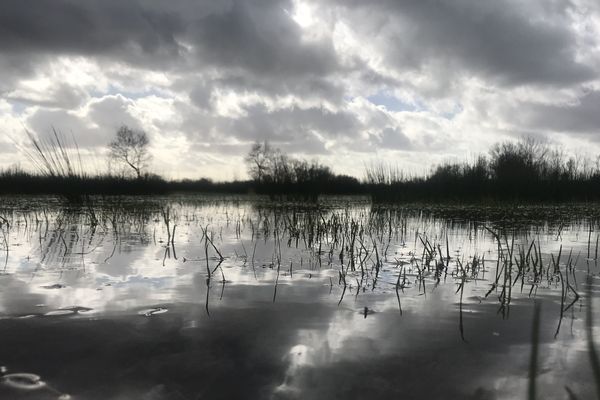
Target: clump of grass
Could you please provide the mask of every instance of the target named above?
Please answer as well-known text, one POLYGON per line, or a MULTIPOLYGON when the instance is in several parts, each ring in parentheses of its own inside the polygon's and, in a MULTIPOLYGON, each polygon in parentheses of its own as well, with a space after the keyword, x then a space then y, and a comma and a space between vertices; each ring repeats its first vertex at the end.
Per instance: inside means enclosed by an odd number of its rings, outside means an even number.
POLYGON ((54 180, 58 180, 70 183, 62 187, 65 189, 61 194, 70 202, 80 203, 84 201, 84 196, 76 190, 72 190, 77 186, 75 184, 86 179, 78 145, 73 137, 71 144, 63 134, 52 128, 52 135, 45 138, 39 138, 26 129, 26 133, 30 141, 31 148, 24 151, 30 161, 42 176, 48 177, 54 180))
POLYGON ((53 128, 52 135, 44 139, 36 137, 30 131, 26 131, 28 137, 31 143, 31 149, 26 150, 26 154, 34 166, 41 174, 45 176, 65 178, 76 178, 83 179, 85 175, 78 146, 74 138, 70 144, 63 135, 53 128))
MULTIPOLYGON (((69 138, 53 128, 51 134, 45 137, 40 137, 29 131, 25 131, 29 140, 28 146, 18 146, 34 168, 34 173, 18 167, 14 167, 0 171, 0 194, 55 194, 59 195, 70 203, 80 203, 89 202, 91 195, 140 194, 152 194, 165 193, 167 189, 167 182, 157 175, 147 174, 139 179, 116 175, 95 173, 90 174, 91 167, 82 161, 82 157, 78 144, 74 138, 69 138)), ((172 185, 174 190, 180 190, 176 185, 172 185)))

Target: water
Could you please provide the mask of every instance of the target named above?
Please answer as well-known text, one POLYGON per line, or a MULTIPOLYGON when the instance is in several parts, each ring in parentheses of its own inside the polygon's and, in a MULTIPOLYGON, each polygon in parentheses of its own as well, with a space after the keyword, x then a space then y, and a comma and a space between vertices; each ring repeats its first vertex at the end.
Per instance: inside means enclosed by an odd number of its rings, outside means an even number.
MULTIPOLYGON (((53 198, 5 197, 1 203, 0 292, 0 365, 5 367, 0 384, 0 398, 17 399, 364 399, 504 399, 527 398, 531 359, 534 304, 541 305, 536 381, 537 398, 567 399, 571 390, 580 400, 596 396, 585 317, 590 304, 587 281, 591 282, 592 297, 598 297, 598 209, 593 205, 511 208, 440 207, 375 207, 361 198, 326 199, 318 205, 269 201, 265 199, 174 196, 162 198, 97 199, 80 206, 66 205, 53 198)), ((600 302, 594 299, 592 313, 598 326, 600 302)))

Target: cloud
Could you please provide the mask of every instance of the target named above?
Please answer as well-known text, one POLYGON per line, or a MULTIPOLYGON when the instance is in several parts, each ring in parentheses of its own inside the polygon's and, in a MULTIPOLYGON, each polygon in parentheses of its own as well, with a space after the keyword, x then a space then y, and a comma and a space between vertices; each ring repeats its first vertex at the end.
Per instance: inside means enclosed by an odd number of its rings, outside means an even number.
POLYGON ((89 96, 86 92, 80 88, 72 86, 67 83, 59 82, 52 83, 38 87, 21 85, 6 95, 6 99, 12 102, 21 103, 27 105, 35 105, 53 108, 61 108, 68 109, 77 108, 89 96))
POLYGON ((600 91, 590 91, 577 98, 569 103, 557 104, 528 103, 520 105, 523 116, 523 123, 532 129, 541 130, 546 130, 556 132, 577 133, 589 135, 596 141, 600 141, 600 91))
POLYGON ((381 142, 383 146, 391 148, 404 149, 411 149, 412 145, 409 139, 397 128, 388 128, 383 129, 381 138, 381 142))
POLYGON ((126 125, 135 129, 140 129, 140 123, 131 113, 129 108, 134 102, 119 95, 111 95, 98 99, 94 99, 79 109, 73 110, 64 110, 37 108, 25 121, 28 129, 41 136, 52 135, 53 128, 74 139, 78 146, 85 148, 91 148, 104 147, 111 140, 119 126, 126 125))
POLYGON ((132 116, 130 109, 134 102, 120 95, 110 95, 97 100, 95 100, 88 105, 88 116, 93 123, 100 127, 116 130, 122 125, 126 125, 134 129, 141 129, 140 125, 136 118, 132 116))
MULTIPOLYGON (((91 3, 66 0, 40 0, 33 5, 14 0, 0 3, 0 118, 12 135, 24 126, 42 135, 54 128, 73 133, 80 146, 99 155, 121 123, 147 131, 153 142, 155 169, 177 175, 215 174, 216 179, 227 179, 244 170, 243 155, 253 141, 267 139, 293 156, 316 157, 338 171, 361 175, 358 165, 381 156, 406 168, 433 164, 447 157, 464 157, 465 152, 485 152, 491 143, 525 133, 542 137, 565 136, 564 144, 588 142, 590 151, 600 150, 595 130, 599 123, 597 109, 600 104, 600 7, 591 0, 475 1, 471 0, 441 1, 271 0, 193 0, 165 1, 109 0, 91 3)), ((0 167, 19 161, 3 155, 0 167)))
POLYGON ((179 18, 171 13, 159 12, 149 7, 144 8, 138 1, 127 1, 109 0, 101 2, 76 2, 65 0, 42 0, 33 5, 14 0, 6 0, 0 7, 0 51, 11 53, 54 53, 117 56, 128 61, 161 60, 169 61, 178 55, 181 49, 175 38, 175 34, 181 30, 179 18))
POLYGON ((584 82, 597 77, 597 70, 577 60, 579 46, 577 33, 574 28, 576 7, 572 3, 559 1, 545 2, 540 1, 522 2, 510 0, 491 2, 425 0, 420 2, 383 0, 374 2, 339 1, 338 5, 344 10, 342 14, 363 36, 371 35, 373 44, 387 64, 400 70, 437 71, 447 78, 480 77, 501 85, 545 84, 558 85, 584 82))
POLYGON ((197 54, 206 64, 235 69, 239 69, 257 76, 283 77, 306 76, 323 76, 339 68, 331 40, 307 41, 302 40, 302 30, 285 11, 293 6, 288 2, 266 1, 236 1, 230 9, 222 13, 208 15, 195 21, 190 27, 192 40, 197 54))
POLYGON ((192 103, 201 109, 210 111, 212 108, 213 98, 213 89, 211 85, 205 82, 201 82, 194 85, 189 92, 189 96, 192 103))

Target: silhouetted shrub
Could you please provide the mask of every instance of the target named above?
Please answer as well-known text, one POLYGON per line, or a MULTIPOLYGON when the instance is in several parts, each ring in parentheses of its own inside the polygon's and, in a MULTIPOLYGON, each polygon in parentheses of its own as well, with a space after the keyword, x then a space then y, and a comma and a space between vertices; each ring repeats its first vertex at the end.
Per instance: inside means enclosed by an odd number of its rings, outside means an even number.
POLYGON ((237 194, 252 193, 265 194, 275 198, 289 198, 315 200, 322 194, 368 194, 375 202, 408 201, 446 201, 475 202, 489 200, 526 200, 537 201, 600 200, 600 158, 594 163, 589 160, 565 157, 563 153, 544 144, 527 139, 516 142, 506 142, 493 146, 488 155, 481 155, 472 162, 440 164, 426 176, 407 176, 397 168, 382 164, 367 166, 366 179, 362 182, 353 177, 333 173, 330 168, 315 161, 310 162, 289 157, 266 143, 254 145, 251 154, 246 158, 253 181, 214 182, 208 179, 168 181, 156 175, 145 174, 137 178, 109 175, 85 175, 81 166, 65 155, 59 142, 49 149, 42 145, 37 164, 41 172, 31 173, 18 168, 10 168, 0 172, 0 193, 40 194, 45 193, 58 194, 70 201, 79 201, 87 195, 102 194, 160 194, 174 192, 189 192, 237 194))

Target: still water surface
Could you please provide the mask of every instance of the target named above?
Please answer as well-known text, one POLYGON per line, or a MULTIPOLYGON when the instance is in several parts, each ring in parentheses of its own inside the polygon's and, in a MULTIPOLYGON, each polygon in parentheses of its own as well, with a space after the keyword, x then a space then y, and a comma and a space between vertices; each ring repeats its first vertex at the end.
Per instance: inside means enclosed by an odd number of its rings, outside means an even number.
MULTIPOLYGON (((581 400, 596 396, 586 325, 590 296, 598 298, 598 212, 596 206, 501 208, 373 206, 362 198, 324 199, 319 205, 270 201, 265 199, 174 196, 162 198, 97 199, 80 206, 66 205, 53 198, 3 198, 0 208, 0 365, 4 367, 0 381, 0 398, 15 399, 466 399, 526 399, 529 391, 534 305, 540 305, 539 344, 535 378, 537 399, 568 399, 571 391, 581 400)), ((600 301, 592 301, 593 324, 598 326, 600 301)))

